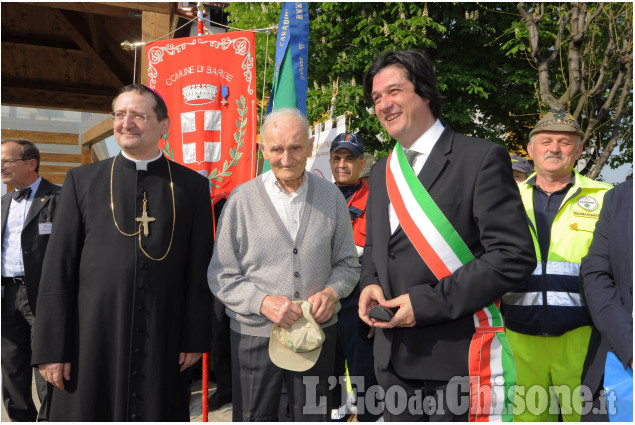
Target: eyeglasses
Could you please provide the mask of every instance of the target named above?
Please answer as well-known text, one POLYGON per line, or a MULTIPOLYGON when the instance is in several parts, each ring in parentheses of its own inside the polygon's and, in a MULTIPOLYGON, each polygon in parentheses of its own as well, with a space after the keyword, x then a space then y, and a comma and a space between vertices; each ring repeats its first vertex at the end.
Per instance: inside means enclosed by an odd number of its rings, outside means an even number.
POLYGON ((20 159, 7 160, 3 159, 0 161, 0 165, 5 168, 9 165, 11 165, 12 166, 14 162, 19 161, 27 161, 34 158, 18 158, 20 159))
POLYGON ((132 120, 137 124, 142 124, 146 122, 148 117, 157 117, 152 115, 140 114, 127 114, 119 112, 112 112, 109 114, 111 120, 115 122, 120 123, 124 121, 126 117, 132 120))

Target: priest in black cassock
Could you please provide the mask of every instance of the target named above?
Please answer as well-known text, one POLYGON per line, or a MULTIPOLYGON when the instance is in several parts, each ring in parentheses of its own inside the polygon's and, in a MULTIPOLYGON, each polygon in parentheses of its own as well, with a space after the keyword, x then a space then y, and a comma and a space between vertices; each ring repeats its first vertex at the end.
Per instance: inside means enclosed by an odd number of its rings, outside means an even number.
POLYGON ((39 292, 32 361, 44 378, 56 387, 52 390, 49 420, 54 421, 189 421, 189 382, 192 366, 209 347, 209 323, 211 299, 207 285, 206 274, 213 247, 212 213, 208 180, 199 174, 164 157, 158 145, 162 135, 168 133, 170 122, 164 101, 155 91, 139 84, 122 88, 113 103, 114 135, 122 150, 116 157, 74 169, 67 174, 57 212, 57 219, 45 256, 39 292))

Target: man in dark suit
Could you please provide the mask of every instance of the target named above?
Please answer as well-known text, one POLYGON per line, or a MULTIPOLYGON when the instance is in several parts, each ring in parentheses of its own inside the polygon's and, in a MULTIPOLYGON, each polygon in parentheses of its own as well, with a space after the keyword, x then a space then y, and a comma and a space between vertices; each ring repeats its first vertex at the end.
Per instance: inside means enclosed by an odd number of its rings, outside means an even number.
POLYGON ((594 324, 582 376, 583 388, 590 390, 593 397, 593 407, 588 414, 582 416, 582 421, 609 421, 606 409, 597 409, 608 404, 599 400, 605 397, 602 391, 606 359, 609 350, 613 351, 624 367, 633 367, 633 324, 632 320, 633 304, 632 290, 633 286, 633 181, 629 180, 617 186, 605 195, 602 209, 594 231, 593 239, 586 257, 581 261, 580 288, 594 324))
MULTIPOLYGON (((367 208, 367 236, 362 266, 359 312, 363 321, 377 328, 374 345, 375 371, 378 382, 385 390, 397 388, 396 397, 386 397, 384 419, 388 421, 439 420, 467 420, 469 371, 468 352, 475 333, 475 315, 529 275, 535 266, 535 256, 520 197, 513 177, 508 153, 502 146, 459 134, 440 122, 440 96, 436 87, 436 75, 428 58, 417 51, 391 51, 377 58, 364 75, 364 94, 374 105, 377 117, 390 136, 404 149, 417 179, 409 179, 410 183, 425 189, 474 258, 440 279, 423 259, 407 231, 402 208, 389 196, 388 181, 395 171, 390 158, 381 159, 372 168, 370 178, 370 195, 367 208), (382 322, 369 317, 370 308, 378 304, 395 312, 390 321, 382 322), (427 403, 420 409, 422 397, 427 403)), ((501 333, 501 322, 496 322, 496 336, 501 333)), ((407 190, 397 183, 398 194, 407 190)), ((423 238, 434 239, 424 229, 423 238)), ((485 390, 486 383, 480 381, 479 390, 485 390)), ((399 164, 405 177, 404 159, 399 164)))
MULTIPOLYGON (((60 189, 38 175, 40 159, 39 151, 33 143, 24 139, 6 139, 1 141, 2 159, 2 181, 6 184, 13 186, 15 190, 1 197, 2 240, 2 395, 5 408, 12 421, 36 421, 38 413, 33 402, 31 390, 32 385, 31 348, 32 330, 35 319, 36 303, 43 259, 51 230, 60 189)), ((36 385, 39 399, 43 407, 39 419, 46 420, 46 406, 47 382, 36 373, 36 385)))

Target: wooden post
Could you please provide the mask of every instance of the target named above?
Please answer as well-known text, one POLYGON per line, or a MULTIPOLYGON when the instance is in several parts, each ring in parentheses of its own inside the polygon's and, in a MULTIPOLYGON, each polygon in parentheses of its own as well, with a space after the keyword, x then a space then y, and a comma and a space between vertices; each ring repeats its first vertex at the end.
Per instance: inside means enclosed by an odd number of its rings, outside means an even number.
MULTIPOLYGON (((147 42, 152 41, 165 36, 170 32, 171 24, 170 14, 153 13, 144 11, 142 14, 142 41, 147 42)), ((136 52, 141 56, 139 72, 140 72, 140 76, 139 80, 142 84, 147 85, 147 55, 145 47, 136 52)), ((163 38, 171 38, 171 36, 163 38)))
POLYGON ((88 164, 93 162, 92 147, 95 144, 105 139, 114 133, 112 120, 108 118, 82 134, 82 146, 81 161, 82 165, 88 164))
POLYGON ((88 164, 92 162, 92 158, 91 145, 85 144, 82 145, 81 154, 81 164, 84 165, 88 164))

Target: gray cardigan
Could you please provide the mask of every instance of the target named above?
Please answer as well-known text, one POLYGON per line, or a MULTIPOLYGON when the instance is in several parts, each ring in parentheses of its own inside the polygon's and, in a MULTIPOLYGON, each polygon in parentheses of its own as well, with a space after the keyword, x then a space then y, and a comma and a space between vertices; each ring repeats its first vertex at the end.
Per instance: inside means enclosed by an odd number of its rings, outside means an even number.
MULTIPOLYGON (((270 337, 272 322, 260 313, 261 303, 266 295, 288 296, 291 300, 305 299, 329 286, 342 298, 349 294, 358 281, 360 272, 349 214, 344 197, 334 184, 306 172, 308 183, 306 203, 295 243, 291 238, 265 190, 263 180, 260 176, 236 188, 226 203, 219 221, 213 255, 208 270, 208 282, 213 295, 225 304, 231 329, 242 334, 270 337)), ((323 327, 336 323, 337 318, 335 314, 323 327)))

